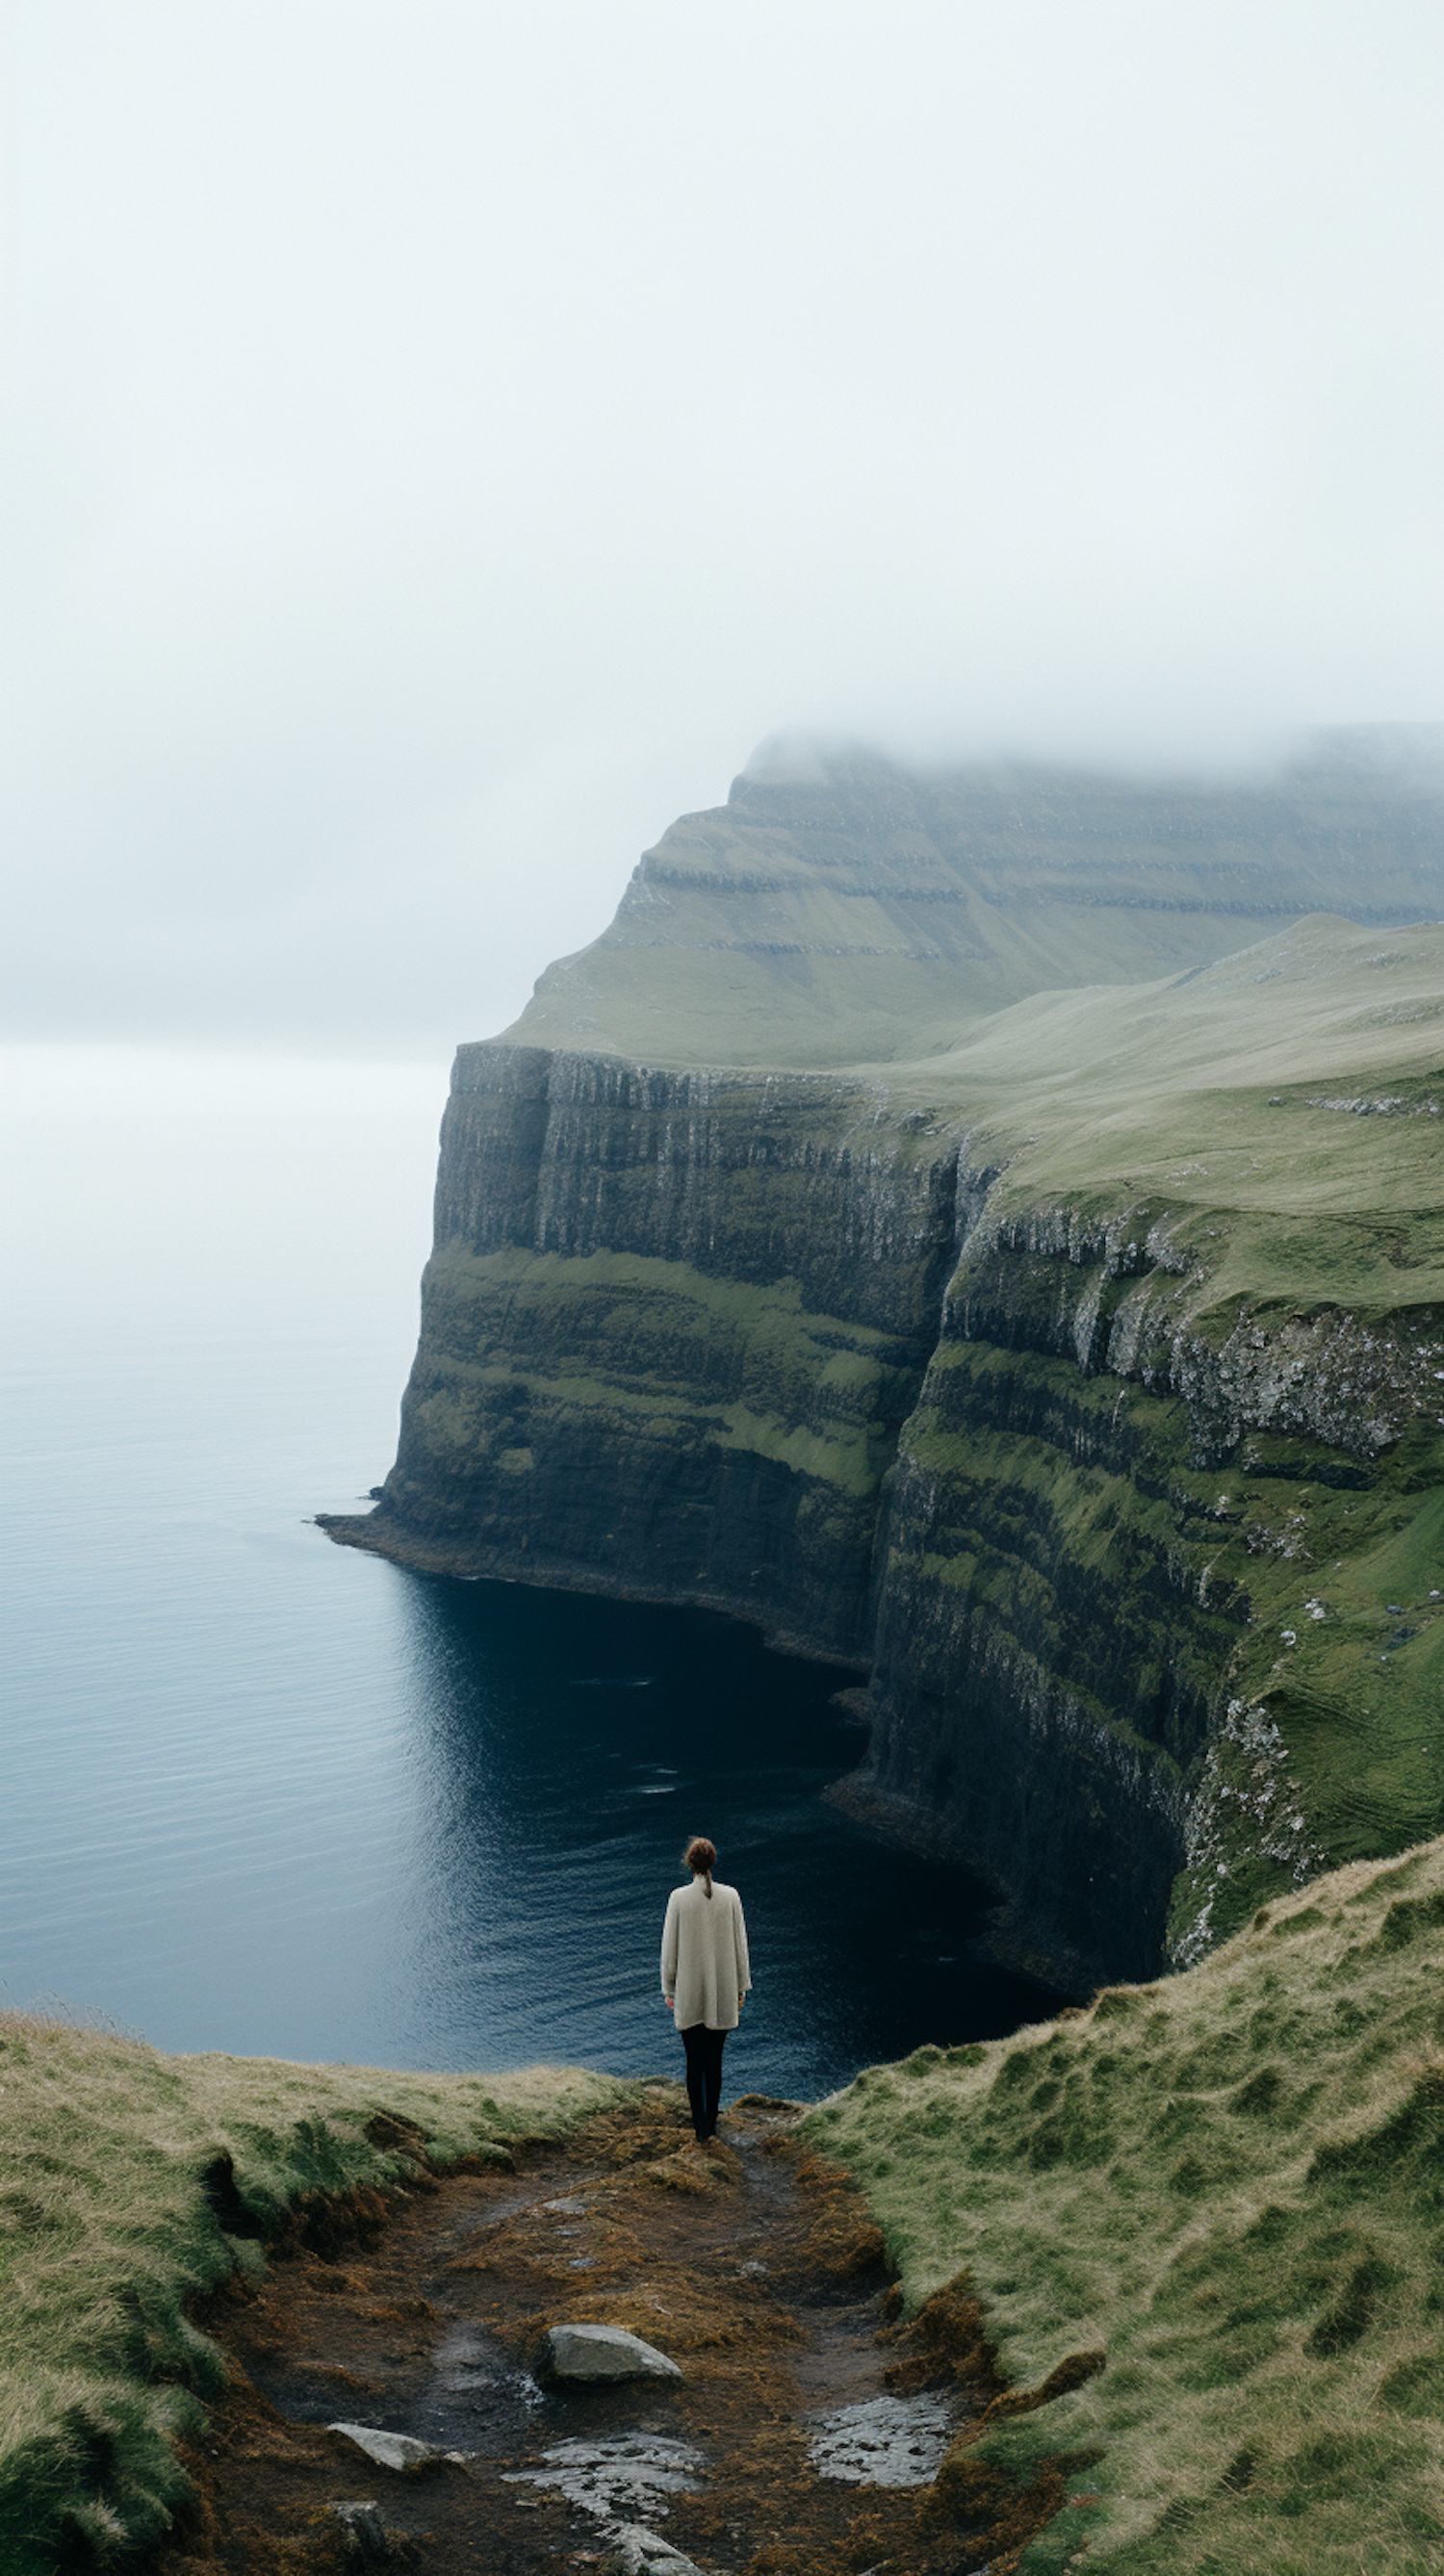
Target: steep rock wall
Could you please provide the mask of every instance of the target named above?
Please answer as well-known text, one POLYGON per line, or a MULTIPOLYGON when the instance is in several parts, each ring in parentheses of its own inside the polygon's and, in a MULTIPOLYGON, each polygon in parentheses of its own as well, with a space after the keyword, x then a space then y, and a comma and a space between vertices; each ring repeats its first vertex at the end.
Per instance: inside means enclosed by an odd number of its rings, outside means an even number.
POLYGON ((879 1532, 870 1759, 844 1799, 933 1849, 957 1845, 1017 1895, 1000 1932, 1014 1954, 1075 1976, 1153 1974, 1162 1952, 1189 1959, 1267 1896, 1331 1863, 1422 1837, 1444 1820, 1444 1747, 1408 1744, 1432 1695, 1422 1656, 1409 1674, 1385 1675, 1391 1649, 1428 1649, 1429 1607, 1417 1628, 1388 1629, 1336 1579, 1390 1533, 1408 1533, 1398 1588, 1428 1602, 1427 1566, 1444 1582, 1439 1386, 1444 1370, 1444 1312, 1431 1304, 1366 1315, 1235 1298, 1211 1305, 1188 1228, 1137 1202, 1107 1218, 1054 1203, 1020 1213, 987 1202, 962 1243, 918 1405, 903 1430, 879 1532), (1373 1660, 1375 1681, 1400 1685, 1374 1708, 1360 1668, 1373 1660))
POLYGON ((751 1614, 813 1650, 864 1658, 878 1493, 935 1340, 937 1311, 955 1250, 955 1152, 920 1121, 891 1122, 881 1093, 827 1078, 669 1073, 535 1049, 480 1045, 461 1051, 443 1132, 434 1256, 424 1279, 422 1342, 404 1402, 400 1451, 367 1538, 436 1564, 716 1604, 751 1614))

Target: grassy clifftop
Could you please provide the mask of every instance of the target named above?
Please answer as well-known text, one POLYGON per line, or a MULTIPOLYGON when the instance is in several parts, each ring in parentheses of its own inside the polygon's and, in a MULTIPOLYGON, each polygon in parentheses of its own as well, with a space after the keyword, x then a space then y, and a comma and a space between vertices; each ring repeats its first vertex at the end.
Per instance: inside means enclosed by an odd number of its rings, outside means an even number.
POLYGON ((1156 1226, 1191 1268, 1206 1274, 1210 1297, 1242 1293, 1388 1304, 1428 1302, 1444 1293, 1444 931, 1437 923, 1380 933, 1316 914, 1205 968, 1131 988, 1039 993, 998 1014, 933 1062, 889 1070, 889 1085, 966 1118, 971 1156, 1001 1169, 988 1215, 994 1223, 1064 1197, 1079 1212, 1123 1215, 1125 1195, 1141 1199, 1142 1242, 1156 1226))
POLYGON ((924 2049, 899 2065, 871 2069, 809 2119, 810 2137, 851 2169, 880 2215, 914 2307, 962 2274, 1018 2390, 1059 2390, 1027 2413, 1010 2401, 954 2447, 939 2485, 965 2515, 970 2483, 1000 2464, 1025 2481, 1047 2456, 1074 2460, 1069 2503, 1021 2560, 1027 2576, 1078 2566, 1135 2576, 1417 2576, 1444 2563, 1444 1842, 1390 1863, 1348 1867, 1258 1914, 1253 1926, 1195 1970, 1155 1985, 1105 1989, 1088 2009, 991 2045, 924 2049))

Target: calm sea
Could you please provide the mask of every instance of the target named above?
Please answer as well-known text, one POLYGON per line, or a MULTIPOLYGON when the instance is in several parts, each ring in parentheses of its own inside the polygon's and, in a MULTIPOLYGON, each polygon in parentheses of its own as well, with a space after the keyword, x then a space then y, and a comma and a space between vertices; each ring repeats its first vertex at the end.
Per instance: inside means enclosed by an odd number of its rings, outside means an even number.
POLYGON ((862 1739, 833 1704, 837 1671, 768 1652, 755 1631, 716 1616, 414 1575, 327 1543, 308 1516, 353 1504, 389 1465, 414 1328, 444 1076, 371 1069, 355 1084, 212 1068, 189 1085, 94 1057, 49 1072, 9 1122, 5 1396, 4 1869, 0 1969, 10 2002, 50 1997, 143 2032, 158 2045, 417 2067, 508 2067, 539 2059, 676 2071, 655 1965, 662 1910, 688 1833, 709 1831, 747 1906, 757 1992, 728 2058, 731 2082, 805 2097, 919 2043, 1001 2034, 1055 1999, 987 1962, 978 1889, 886 1847, 821 1803, 821 1787, 856 1761, 862 1739))

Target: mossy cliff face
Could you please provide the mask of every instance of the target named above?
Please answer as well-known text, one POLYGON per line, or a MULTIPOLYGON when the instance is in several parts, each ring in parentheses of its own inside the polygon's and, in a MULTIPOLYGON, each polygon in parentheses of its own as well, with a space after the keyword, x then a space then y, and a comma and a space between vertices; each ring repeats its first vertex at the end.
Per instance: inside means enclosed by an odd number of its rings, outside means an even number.
POLYGON ((535 1049, 479 1046, 461 1050, 444 1127, 434 1257, 424 1280, 422 1342, 404 1406, 400 1452, 371 1531, 438 1565, 726 1605, 821 1651, 863 1657, 879 1489, 936 1338, 938 1305, 954 1254, 956 1153, 915 1115, 898 1124, 878 1091, 824 1079, 665 1073, 535 1049))
POLYGON ((1394 1848, 1444 1823, 1444 1756, 1436 1714, 1444 1681, 1444 1619, 1429 1568, 1444 1582, 1444 1518, 1435 1370, 1444 1364, 1444 1313, 1433 1307, 1383 1321, 1262 1309, 1208 1318, 1220 1340, 1168 1315, 1178 1284, 1166 1269, 1147 1271, 1105 1334, 1106 1258, 1039 1254, 1010 1227, 979 1245, 980 1226, 949 1287, 939 1343, 903 1435, 880 1526, 870 1760, 845 1802, 938 1849, 961 1846, 1015 1895, 999 1934, 1012 1953, 1084 1982, 1103 1971, 1143 1976, 1166 1954, 1186 1964, 1262 1900, 1334 1861, 1394 1848))

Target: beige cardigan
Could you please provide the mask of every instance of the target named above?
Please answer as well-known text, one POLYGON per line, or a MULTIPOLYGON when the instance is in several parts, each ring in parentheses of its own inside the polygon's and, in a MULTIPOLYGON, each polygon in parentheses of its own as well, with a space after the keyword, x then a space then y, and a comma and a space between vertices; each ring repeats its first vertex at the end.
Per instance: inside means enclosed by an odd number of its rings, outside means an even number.
POLYGON ((703 1881, 695 1879, 686 1887, 674 1891, 667 1905, 661 1953, 661 1983, 665 1998, 675 2005, 675 2023, 680 2031, 702 2023, 715 2030, 732 2030, 739 2024, 739 1999, 751 1986, 743 1907, 735 1889, 715 1880, 710 1901, 703 1881))

